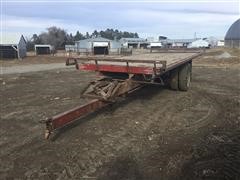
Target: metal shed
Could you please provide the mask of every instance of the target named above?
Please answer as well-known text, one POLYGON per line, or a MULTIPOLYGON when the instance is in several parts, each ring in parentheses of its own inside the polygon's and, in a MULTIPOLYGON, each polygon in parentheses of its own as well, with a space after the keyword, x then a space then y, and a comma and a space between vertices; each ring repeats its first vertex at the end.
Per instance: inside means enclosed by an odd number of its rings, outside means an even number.
POLYGON ((188 45, 197 40, 200 40, 198 39, 164 39, 166 40, 162 40, 160 41, 164 47, 171 47, 186 48, 188 45))
POLYGON ((76 52, 77 48, 76 45, 65 45, 65 51, 68 52, 76 52))
POLYGON ((146 39, 140 38, 121 38, 120 40, 121 44, 123 47, 132 48, 148 48, 146 47, 150 44, 146 39))
POLYGON ((53 53, 53 49, 54 50, 53 46, 52 46, 48 44, 37 44, 34 46, 36 55, 46 54, 50 54, 53 53))
POLYGON ((75 46, 77 47, 77 52, 82 53, 89 53, 97 55, 102 54, 106 55, 111 54, 118 53, 119 49, 121 46, 120 42, 114 40, 110 40, 105 38, 99 37, 95 37, 97 38, 91 38, 78 41, 75 42, 75 46))
POLYGON ((0 58, 3 59, 21 59, 25 57, 26 55, 27 48, 26 47, 26 41, 22 34, 19 38, 19 36, 3 36, 3 37, 0 42, 0 58))
POLYGON ((207 41, 202 39, 197 39, 199 40, 194 41, 187 46, 187 48, 209 48, 210 46, 210 45, 207 41))

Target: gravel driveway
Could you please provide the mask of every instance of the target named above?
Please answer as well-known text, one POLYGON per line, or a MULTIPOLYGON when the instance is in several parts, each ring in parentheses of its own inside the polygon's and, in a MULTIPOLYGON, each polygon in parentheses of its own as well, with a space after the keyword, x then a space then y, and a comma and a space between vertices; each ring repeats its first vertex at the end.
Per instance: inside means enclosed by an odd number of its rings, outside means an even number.
POLYGON ((0 69, 0 73, 1 75, 6 74, 24 73, 31 72, 43 71, 56 69, 67 68, 75 68, 72 66, 67 66, 63 63, 54 63, 50 64, 36 64, 21 66, 22 65, 7 67, 1 66, 0 69))

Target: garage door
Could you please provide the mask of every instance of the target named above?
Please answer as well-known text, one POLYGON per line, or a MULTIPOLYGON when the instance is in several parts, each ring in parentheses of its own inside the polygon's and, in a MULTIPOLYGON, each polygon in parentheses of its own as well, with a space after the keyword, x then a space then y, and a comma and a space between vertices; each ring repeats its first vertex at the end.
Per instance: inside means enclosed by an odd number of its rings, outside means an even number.
POLYGON ((95 42, 93 43, 94 53, 96 55, 108 55, 109 53, 109 49, 107 48, 109 48, 108 44, 109 46, 108 42, 95 42))

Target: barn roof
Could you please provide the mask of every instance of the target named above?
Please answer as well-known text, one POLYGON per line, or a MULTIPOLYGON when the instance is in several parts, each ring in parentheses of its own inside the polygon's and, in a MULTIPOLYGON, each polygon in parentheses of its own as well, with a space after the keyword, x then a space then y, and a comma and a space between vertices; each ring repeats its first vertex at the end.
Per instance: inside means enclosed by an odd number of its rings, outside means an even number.
POLYGON ((121 38, 120 41, 123 42, 145 42, 146 40, 147 39, 139 38, 121 38))
POLYGON ((90 42, 108 42, 113 41, 106 38, 100 37, 94 37, 96 38, 91 38, 78 41, 75 42, 81 42, 85 41, 90 42))
POLYGON ((194 41, 199 40, 200 39, 163 39, 165 40, 160 40, 161 42, 174 43, 190 43, 194 41))
POLYGON ((33 46, 38 47, 47 47, 51 48, 52 46, 53 45, 45 44, 36 44, 33 46))
POLYGON ((239 19, 233 23, 227 32, 225 38, 227 40, 240 40, 240 19, 239 19))
POLYGON ((26 41, 24 37, 22 36, 24 35, 18 36, 20 35, 7 35, 9 34, 5 35, 1 38, 0 43, 2 45, 18 45, 22 37, 25 42, 26 44, 26 41))

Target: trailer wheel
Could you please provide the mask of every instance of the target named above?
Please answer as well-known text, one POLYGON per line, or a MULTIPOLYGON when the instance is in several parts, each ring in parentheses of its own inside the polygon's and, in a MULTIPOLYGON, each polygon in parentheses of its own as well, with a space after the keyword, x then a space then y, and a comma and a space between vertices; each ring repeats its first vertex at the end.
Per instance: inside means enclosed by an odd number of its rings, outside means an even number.
POLYGON ((183 91, 187 91, 189 89, 191 80, 191 64, 189 63, 187 64, 186 64, 179 69, 179 75, 178 73, 179 79, 177 80, 179 80, 178 84, 179 88, 179 90, 183 91))
POLYGON ((179 77, 178 68, 177 68, 173 70, 172 70, 170 74, 170 79, 169 84, 171 89, 174 90, 178 90, 179 85, 178 87, 178 81, 179 77))

